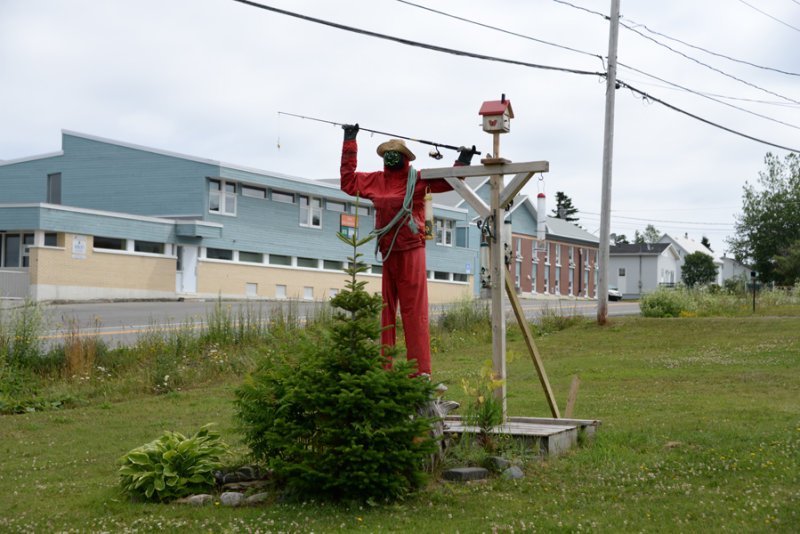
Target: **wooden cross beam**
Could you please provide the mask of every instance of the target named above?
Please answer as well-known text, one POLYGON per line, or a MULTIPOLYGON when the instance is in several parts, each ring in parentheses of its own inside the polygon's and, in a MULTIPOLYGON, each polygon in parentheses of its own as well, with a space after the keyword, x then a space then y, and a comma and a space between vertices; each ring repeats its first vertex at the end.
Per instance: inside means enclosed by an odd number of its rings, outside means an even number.
POLYGON ((540 161, 515 163, 499 158, 490 158, 482 161, 483 165, 424 169, 419 172, 422 180, 444 178, 477 213, 483 219, 493 215, 494 227, 494 240, 491 244, 491 278, 493 357, 493 372, 504 384, 495 392, 502 401, 504 418, 507 414, 506 403, 505 319, 502 296, 504 287, 522 331, 527 334, 525 338, 553 416, 560 419, 560 414, 542 363, 528 328, 521 305, 517 297, 505 266, 502 226, 506 208, 535 173, 549 171, 549 161, 540 161), (470 188, 458 178, 490 176, 491 193, 489 206, 470 188), (507 187, 502 183, 505 174, 516 174, 507 187))

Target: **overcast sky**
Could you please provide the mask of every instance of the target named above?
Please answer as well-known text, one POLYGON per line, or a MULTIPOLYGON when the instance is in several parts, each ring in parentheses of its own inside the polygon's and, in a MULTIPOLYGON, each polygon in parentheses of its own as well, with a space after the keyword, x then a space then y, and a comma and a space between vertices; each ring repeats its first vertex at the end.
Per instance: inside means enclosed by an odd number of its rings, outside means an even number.
MULTIPOLYGON (((0 160, 10 160, 59 150, 62 129, 310 179, 338 177, 342 133, 338 127, 277 114, 288 112, 454 145, 473 145, 483 152, 491 149, 491 136, 480 129, 480 103, 507 95, 515 113, 510 132, 501 138, 500 155, 515 162, 549 160, 551 171, 525 188, 526 195, 545 191, 553 209, 556 191, 565 191, 579 210, 580 226, 599 235, 605 86, 602 77, 545 70, 436 52, 357 34, 262 10, 231 0, 0 0, 0 160)), ((621 0, 622 22, 698 61, 692 61, 625 28, 620 28, 618 61, 632 68, 620 67, 618 78, 668 103, 723 126, 784 147, 800 148, 800 0, 621 0), (688 47, 679 41, 758 66, 750 66, 688 47), (670 83, 713 97, 705 98, 670 83)), ((743 185, 756 182, 769 150, 783 157, 789 152, 733 135, 621 89, 616 92, 611 231, 631 237, 649 223, 661 231, 709 239, 715 252, 722 253, 741 207, 743 185)), ((608 21, 575 6, 608 14, 611 1, 574 0, 571 6, 552 0, 417 0, 413 3, 446 12, 450 17, 395 0, 265 0, 261 3, 342 24, 423 43, 524 62, 601 73, 608 50, 608 21), (581 51, 577 53, 477 25, 453 16, 581 51)), ((370 171, 382 167, 374 149, 386 137, 361 132, 359 170, 370 171)), ((426 156, 430 147, 409 142, 418 169, 450 165, 457 154, 448 150, 440 162, 426 156)))

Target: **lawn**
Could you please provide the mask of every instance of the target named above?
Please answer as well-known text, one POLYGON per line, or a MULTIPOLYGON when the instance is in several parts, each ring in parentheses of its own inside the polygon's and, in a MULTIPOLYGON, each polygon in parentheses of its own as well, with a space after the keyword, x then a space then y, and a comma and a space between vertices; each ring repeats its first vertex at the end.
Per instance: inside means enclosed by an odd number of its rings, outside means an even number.
MULTIPOLYGON (((582 379, 574 416, 602 420, 595 441, 558 458, 526 464, 524 478, 515 482, 498 479, 468 484, 435 482, 406 500, 387 505, 298 503, 270 502, 258 507, 230 509, 215 505, 202 508, 134 503, 119 495, 115 461, 128 450, 158 437, 165 428, 189 434, 211 421, 239 454, 244 453, 234 426, 232 400, 236 379, 155 396, 139 394, 118 402, 95 402, 69 409, 0 416, 0 532, 509 532, 800 532, 800 317, 686 317, 669 319, 623 318, 601 327, 591 322, 581 322, 536 339, 556 396, 563 410, 572 374, 582 379)), ((516 330, 509 331, 508 402, 510 415, 547 416, 549 412, 534 369, 516 330)), ((492 348, 487 339, 435 352, 434 377, 449 384, 448 398, 464 400, 459 382, 476 376, 492 348)))

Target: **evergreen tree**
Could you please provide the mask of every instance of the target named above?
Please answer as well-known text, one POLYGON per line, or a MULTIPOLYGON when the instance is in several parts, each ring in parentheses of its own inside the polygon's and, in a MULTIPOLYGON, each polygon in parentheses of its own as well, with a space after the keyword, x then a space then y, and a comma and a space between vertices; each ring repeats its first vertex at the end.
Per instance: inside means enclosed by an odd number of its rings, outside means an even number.
POLYGON ((353 253, 345 270, 349 276, 346 287, 330 301, 336 309, 332 323, 318 339, 301 339, 289 350, 267 357, 236 391, 237 416, 247 443, 256 459, 269 467, 277 480, 299 498, 318 497, 332 499, 392 499, 419 487, 425 479, 424 463, 437 448, 428 433, 433 419, 416 416, 418 409, 434 395, 434 387, 428 379, 408 377, 416 368, 407 362, 394 360, 392 369, 385 369, 387 359, 380 353, 380 315, 383 305, 381 296, 368 294, 364 289, 366 282, 357 280, 357 275, 367 270, 355 248, 370 240, 338 234, 340 239, 352 246, 353 253))
POLYGON ((710 241, 706 236, 702 236, 701 243, 703 245, 711 251, 713 252, 710 241))
POLYGON ((570 222, 574 222, 580 220, 574 216, 579 210, 573 206, 571 198, 567 196, 564 192, 558 191, 556 194, 556 207, 553 211, 553 216, 570 222))

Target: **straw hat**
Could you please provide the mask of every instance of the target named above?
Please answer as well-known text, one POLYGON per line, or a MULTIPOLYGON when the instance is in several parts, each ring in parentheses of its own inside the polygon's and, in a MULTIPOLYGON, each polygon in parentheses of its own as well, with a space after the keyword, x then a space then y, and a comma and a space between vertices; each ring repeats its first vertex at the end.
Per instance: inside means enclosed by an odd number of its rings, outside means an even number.
POLYGON ((397 139, 391 139, 381 144, 377 148, 377 154, 381 157, 383 157, 385 152, 394 150, 403 154, 411 161, 415 160, 415 155, 408 149, 403 140, 397 139))

